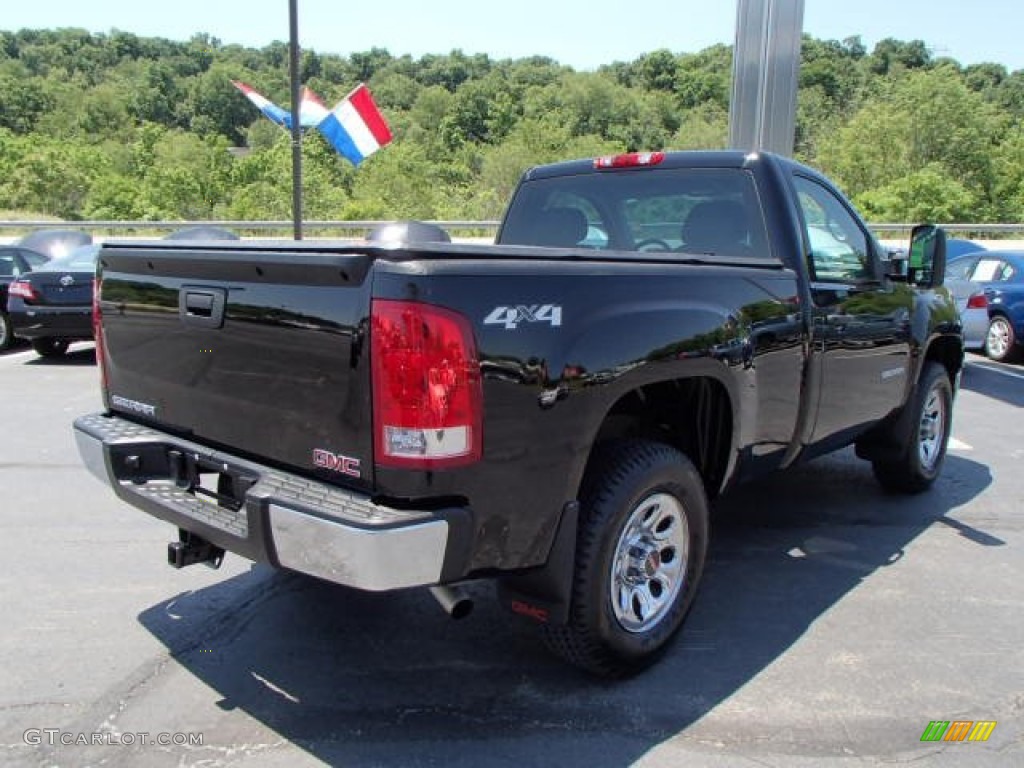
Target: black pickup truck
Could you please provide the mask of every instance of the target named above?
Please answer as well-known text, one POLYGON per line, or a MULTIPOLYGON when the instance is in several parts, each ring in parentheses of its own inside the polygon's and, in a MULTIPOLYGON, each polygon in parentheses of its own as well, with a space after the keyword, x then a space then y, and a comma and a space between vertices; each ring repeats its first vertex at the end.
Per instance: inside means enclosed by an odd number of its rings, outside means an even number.
POLYGON ((456 615, 468 607, 458 582, 491 577, 510 610, 538 623, 551 648, 575 664, 602 675, 626 674, 653 661, 680 627, 697 591, 709 538, 709 501, 733 484, 854 443, 887 490, 917 492, 929 488, 943 463, 963 357, 960 321, 942 281, 945 235, 933 226, 916 228, 907 264, 893 264, 843 196, 816 171, 778 156, 725 151, 631 154, 555 164, 526 172, 492 245, 377 240, 364 242, 125 243, 105 245, 99 257, 94 315, 105 411, 75 421, 77 443, 86 464, 124 500, 180 529, 168 552, 171 564, 219 563, 225 551, 367 591, 427 586, 456 615))

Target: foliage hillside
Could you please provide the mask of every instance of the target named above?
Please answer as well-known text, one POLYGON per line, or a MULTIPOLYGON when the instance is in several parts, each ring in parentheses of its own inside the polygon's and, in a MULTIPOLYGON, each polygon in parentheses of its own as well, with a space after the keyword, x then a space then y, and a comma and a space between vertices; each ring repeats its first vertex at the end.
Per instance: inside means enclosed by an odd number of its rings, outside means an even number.
MULTIPOLYGON (((0 33, 0 209, 73 219, 286 219, 290 217, 291 153, 290 135, 262 117, 229 81, 244 80, 281 105, 289 104, 288 45, 278 42, 259 49, 224 44, 202 33, 183 43, 115 31, 99 35, 76 29, 27 30, 0 33)), ((696 53, 652 52, 633 61, 612 63, 593 72, 578 72, 549 58, 502 60, 457 51, 415 59, 378 49, 342 56, 303 52, 301 79, 331 104, 361 81, 368 82, 397 139, 355 171, 313 131, 303 140, 306 219, 496 219, 521 171, 535 163, 627 150, 723 147, 726 143, 732 48, 720 44, 696 53)), ((996 63, 962 66, 949 58, 933 58, 924 42, 883 40, 869 53, 858 38, 836 41, 804 37, 800 82, 796 155, 835 178, 872 221, 1024 221, 1024 70, 1010 72, 996 63)))

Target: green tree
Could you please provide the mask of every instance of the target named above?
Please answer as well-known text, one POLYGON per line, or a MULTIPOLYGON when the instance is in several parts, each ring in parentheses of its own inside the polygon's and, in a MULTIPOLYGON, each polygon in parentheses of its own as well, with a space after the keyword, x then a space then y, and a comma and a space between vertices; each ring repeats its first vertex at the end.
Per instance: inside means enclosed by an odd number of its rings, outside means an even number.
POLYGON ((881 97, 869 101, 846 124, 821 141, 819 160, 821 166, 838 180, 851 196, 857 197, 870 190, 887 187, 896 179, 911 175, 933 164, 943 169, 947 175, 965 186, 978 206, 973 218, 993 216, 999 207, 994 195, 994 172, 991 154, 1003 126, 981 95, 969 91, 959 73, 944 68, 914 72, 893 82, 881 97))
POLYGON ((469 218, 495 219, 500 217, 521 175, 532 166, 554 161, 618 153, 624 150, 623 145, 594 135, 577 136, 556 114, 523 119, 505 141, 484 151, 480 175, 474 189, 473 199, 466 201, 463 215, 469 218))
POLYGON ((689 110, 684 114, 682 122, 669 144, 674 149, 720 149, 726 147, 728 140, 728 114, 716 104, 709 102, 689 110))
POLYGON ((52 111, 55 101, 48 83, 32 78, 26 80, 11 76, 0 75, 0 127, 4 127, 18 133, 30 133, 42 117, 52 111))
POLYGON ((34 136, 26 140, 22 155, 7 182, 2 207, 26 209, 69 219, 79 217, 93 179, 104 165, 104 160, 94 149, 80 146, 63 141, 57 142, 34 136))
POLYGON ((958 222, 971 220, 977 207, 977 199, 966 186, 951 176, 943 166, 937 163, 932 163, 921 169, 895 179, 884 185, 865 192, 857 196, 855 202, 866 217, 876 222, 958 222))
POLYGON ((680 106, 684 109, 689 109, 711 101, 720 108, 727 110, 730 97, 732 62, 731 46, 716 45, 695 54, 688 54, 681 56, 678 65, 675 90, 680 106))
POLYGON ((897 73, 904 70, 911 70, 924 68, 930 63, 931 57, 926 45, 921 39, 905 42, 890 38, 885 38, 877 43, 868 60, 870 71, 878 75, 885 75, 897 73))
POLYGON ((671 92, 675 89, 678 72, 678 63, 676 57, 666 49, 660 49, 641 57, 638 64, 639 76, 642 86, 650 90, 658 90, 671 92))

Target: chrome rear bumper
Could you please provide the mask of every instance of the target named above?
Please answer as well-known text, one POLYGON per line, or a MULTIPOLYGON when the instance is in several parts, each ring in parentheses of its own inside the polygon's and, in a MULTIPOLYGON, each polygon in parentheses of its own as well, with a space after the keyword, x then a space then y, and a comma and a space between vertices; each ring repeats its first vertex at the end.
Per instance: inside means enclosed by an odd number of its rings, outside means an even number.
POLYGON ((443 581, 452 517, 466 516, 466 510, 400 510, 373 503, 367 496, 248 461, 114 416, 91 414, 75 420, 74 429, 78 449, 87 468, 124 501, 237 554, 355 588, 377 591, 436 584, 443 581), (233 487, 243 489, 236 500, 225 503, 196 489, 199 470, 208 475, 227 475, 233 487))

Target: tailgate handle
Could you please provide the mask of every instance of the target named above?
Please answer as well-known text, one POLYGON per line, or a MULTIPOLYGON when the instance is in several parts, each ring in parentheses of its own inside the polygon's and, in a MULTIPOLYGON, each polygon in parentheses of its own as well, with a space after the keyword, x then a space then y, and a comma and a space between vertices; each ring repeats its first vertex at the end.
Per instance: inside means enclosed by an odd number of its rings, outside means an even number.
POLYGON ((223 324, 224 312, 226 301, 226 289, 194 286, 182 286, 179 293, 179 314, 183 322, 189 325, 207 328, 220 328, 223 324))

